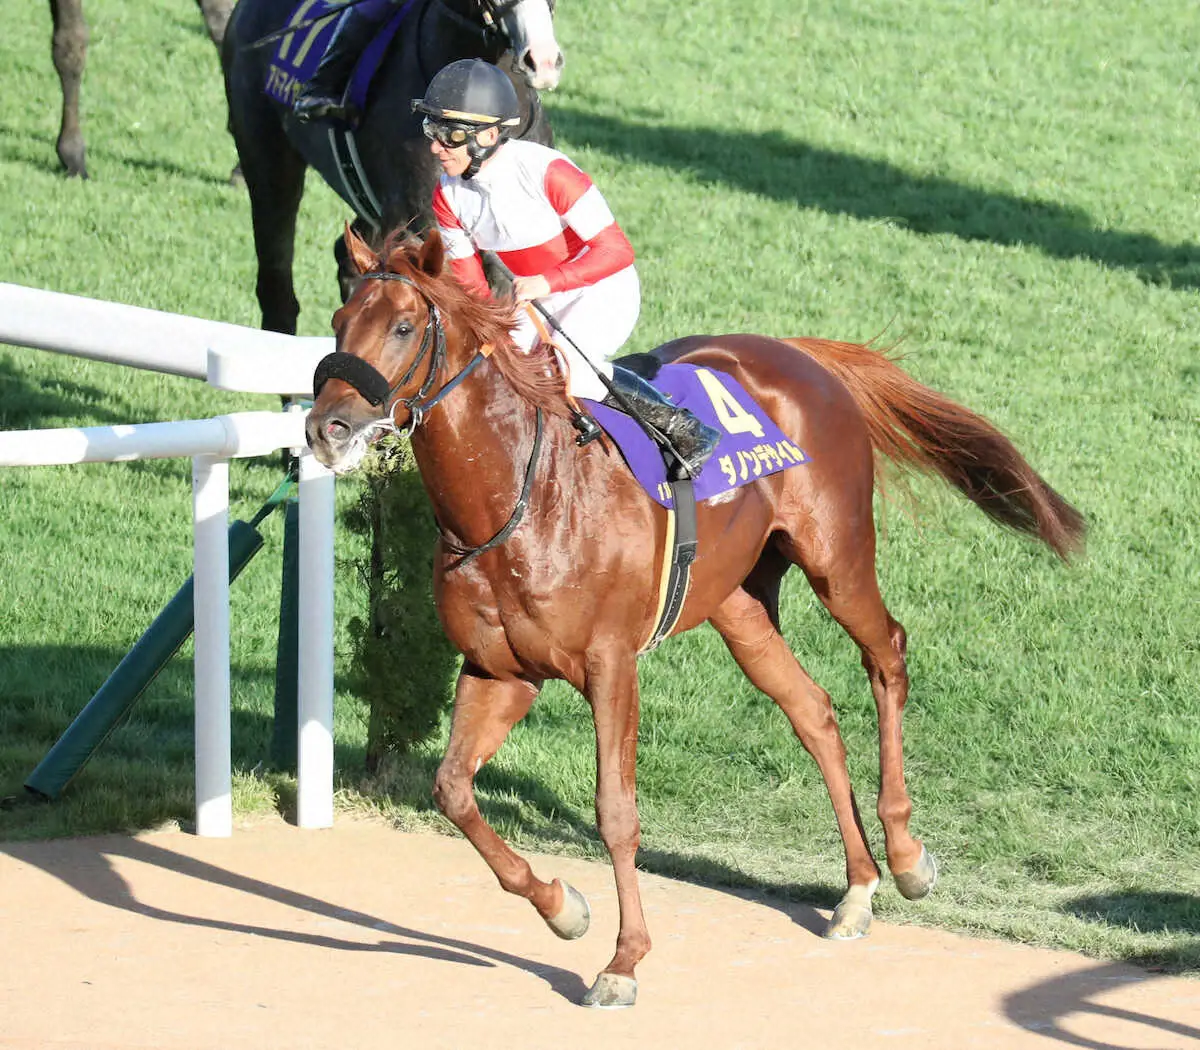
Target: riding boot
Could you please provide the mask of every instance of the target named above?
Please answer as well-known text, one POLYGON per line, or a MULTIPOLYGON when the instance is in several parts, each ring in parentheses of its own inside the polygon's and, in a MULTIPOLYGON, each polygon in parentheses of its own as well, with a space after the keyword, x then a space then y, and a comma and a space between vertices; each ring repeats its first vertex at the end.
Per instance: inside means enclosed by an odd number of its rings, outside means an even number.
POLYGON ((719 431, 707 425, 689 411, 673 404, 646 380, 630 370, 614 365, 612 382, 619 399, 612 391, 604 397, 602 404, 628 413, 630 408, 642 419, 668 439, 681 458, 673 473, 673 481, 683 477, 696 478, 714 450, 720 437, 719 431))
POLYGON ((372 18, 357 7, 350 7, 344 11, 331 40, 312 77, 302 88, 293 105, 293 112, 297 119, 305 122, 320 119, 335 119, 349 121, 351 117, 345 98, 356 63, 380 26, 382 19, 372 18))

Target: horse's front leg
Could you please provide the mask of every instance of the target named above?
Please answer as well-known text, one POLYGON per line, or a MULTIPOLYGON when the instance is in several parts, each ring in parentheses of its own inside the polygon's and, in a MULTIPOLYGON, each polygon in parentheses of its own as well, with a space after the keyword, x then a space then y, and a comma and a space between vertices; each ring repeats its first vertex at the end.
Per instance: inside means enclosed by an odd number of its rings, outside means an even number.
POLYGON ((458 678, 450 739, 447 751, 437 771, 433 792, 438 807, 477 849, 506 891, 528 899, 555 933, 567 940, 581 936, 588 929, 590 914, 586 899, 568 884, 558 879, 548 883, 537 878, 526 860, 513 851, 480 815, 474 792, 474 779, 480 768, 495 754, 513 726, 529 711, 541 684, 522 680, 496 680, 468 662, 463 667, 458 678))
POLYGON ((639 702, 636 656, 631 653, 626 657, 590 668, 585 692, 594 712, 597 748, 596 812, 599 832, 611 857, 618 896, 620 922, 615 953, 584 998, 584 1005, 610 1008, 634 1005, 638 988, 633 969, 652 947, 643 913, 634 859, 640 842, 640 822, 636 802, 636 766, 639 702))

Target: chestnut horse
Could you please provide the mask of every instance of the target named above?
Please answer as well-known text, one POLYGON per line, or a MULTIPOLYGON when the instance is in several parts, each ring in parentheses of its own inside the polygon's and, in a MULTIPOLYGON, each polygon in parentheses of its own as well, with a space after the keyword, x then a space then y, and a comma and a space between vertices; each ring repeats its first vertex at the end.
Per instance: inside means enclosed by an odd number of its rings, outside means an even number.
MULTIPOLYGON (((635 967, 650 948, 634 865, 641 832, 634 791, 639 702, 637 656, 653 628, 668 515, 635 481, 619 454, 597 441, 580 449, 548 357, 515 353, 507 336, 513 306, 470 296, 445 271, 441 238, 392 240, 379 257, 348 229, 346 246, 362 280, 333 320, 339 352, 320 365, 306 435, 318 460, 339 473, 355 468, 372 438, 396 426, 411 434, 412 451, 442 532, 435 558, 435 599, 444 630, 463 654, 449 744, 433 785, 436 803, 479 851, 505 890, 527 898, 558 936, 579 937, 588 925, 588 903, 567 883, 542 881, 483 819, 475 800, 473 778, 530 708, 545 679, 565 679, 583 694, 593 710, 597 752, 596 812, 599 832, 611 856, 621 914, 615 953, 584 998, 589 1006, 631 1006, 636 997, 635 967)), ((1042 541, 1064 558, 1082 543, 1084 520, 988 421, 913 380, 882 354, 857 344, 728 334, 683 338, 656 349, 660 361, 698 363, 735 377, 810 460, 697 506, 699 548, 676 634, 710 621, 749 680, 778 704, 824 776, 844 844, 848 885, 825 934, 844 939, 865 935, 880 874, 860 819, 830 698, 799 665, 779 631, 779 583, 792 563, 800 566, 826 608, 858 645, 879 712, 881 781, 878 804, 889 870, 905 898, 920 899, 934 886, 937 866, 908 826, 912 807, 904 781, 900 717, 908 694, 905 631, 882 603, 876 576, 873 498, 878 458, 939 474, 997 522, 1042 541)))

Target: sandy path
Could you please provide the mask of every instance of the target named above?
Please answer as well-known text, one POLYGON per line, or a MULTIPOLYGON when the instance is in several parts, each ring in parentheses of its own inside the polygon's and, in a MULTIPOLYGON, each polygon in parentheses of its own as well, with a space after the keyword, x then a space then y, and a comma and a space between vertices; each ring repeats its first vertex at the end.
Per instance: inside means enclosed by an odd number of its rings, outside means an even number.
POLYGON ((1131 967, 921 929, 878 925, 866 941, 834 945, 817 937, 824 915, 806 905, 786 905, 645 875, 641 884, 655 948, 639 969, 639 1004, 630 1011, 589 1011, 574 1005, 611 952, 616 926, 615 895, 608 866, 559 858, 532 858, 540 875, 566 877, 590 898, 593 928, 581 941, 563 942, 551 935, 528 905, 503 893, 468 844, 459 839, 398 833, 379 823, 341 819, 332 831, 302 831, 278 821, 239 828, 229 840, 205 840, 178 831, 0 846, 0 1048, 254 1048, 491 1047, 520 1048, 890 1048, 1200 1048, 1200 980, 1157 977, 1131 967))

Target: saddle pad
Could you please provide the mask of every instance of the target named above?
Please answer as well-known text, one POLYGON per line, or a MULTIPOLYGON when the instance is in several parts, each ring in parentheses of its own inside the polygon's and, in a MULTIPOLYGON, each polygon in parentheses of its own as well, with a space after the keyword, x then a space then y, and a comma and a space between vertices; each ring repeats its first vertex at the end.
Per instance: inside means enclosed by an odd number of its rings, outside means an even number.
MULTIPOLYGON (((773 422, 732 376, 712 369, 686 364, 663 365, 652 384, 678 405, 690 411, 722 434, 717 449, 694 482, 695 500, 701 502, 766 476, 810 460, 773 422)), ((616 444, 643 488, 664 507, 671 507, 673 502, 662 453, 637 422, 622 412, 588 399, 581 402, 616 444)))
MULTIPOLYGON (((301 30, 283 36, 276 45, 266 73, 263 90, 268 96, 290 108, 304 84, 310 80, 329 44, 340 16, 336 15, 301 30)), ((355 6, 361 16, 380 22, 380 28, 359 59, 350 82, 349 93, 350 102, 360 111, 365 109, 366 97, 371 80, 378 69, 394 35, 413 4, 412 0, 398 8, 389 0, 363 0, 355 6)), ((318 18, 331 7, 339 7, 344 0, 300 0, 287 23, 296 24, 318 18)))

